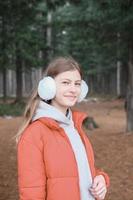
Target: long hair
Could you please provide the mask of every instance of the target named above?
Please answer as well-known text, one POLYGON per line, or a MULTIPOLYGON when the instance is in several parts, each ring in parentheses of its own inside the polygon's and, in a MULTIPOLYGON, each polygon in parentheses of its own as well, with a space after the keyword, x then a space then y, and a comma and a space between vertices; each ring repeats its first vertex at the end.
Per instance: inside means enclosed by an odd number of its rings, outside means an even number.
MULTIPOLYGON (((60 57, 53 59, 49 64, 44 72, 43 76, 50 76, 54 78, 55 77, 59 74, 66 71, 78 70, 82 79, 82 74, 80 66, 73 58, 69 57, 60 57)), ((22 123, 20 127, 16 136, 16 141, 18 142, 21 136, 24 131, 32 121, 32 119, 38 106, 41 99, 38 94, 37 89, 38 88, 36 88, 31 96, 27 105, 25 108, 25 111, 24 111, 22 123)))

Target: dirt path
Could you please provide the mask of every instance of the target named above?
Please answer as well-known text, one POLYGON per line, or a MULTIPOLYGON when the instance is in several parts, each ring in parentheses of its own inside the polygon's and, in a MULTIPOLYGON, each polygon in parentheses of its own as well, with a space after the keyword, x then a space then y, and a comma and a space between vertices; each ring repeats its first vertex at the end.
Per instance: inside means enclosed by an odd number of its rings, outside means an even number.
MULTIPOLYGON (((92 143, 94 148, 96 161, 96 165, 101 168, 109 174, 111 179, 111 186, 107 195, 106 200, 133 200, 133 192, 132 188, 133 176, 132 170, 133 172, 133 135, 125 133, 126 122, 125 118, 125 114, 122 101, 113 101, 109 102, 86 102, 78 106, 82 111, 87 111, 90 116, 93 116, 95 120, 98 124, 99 128, 87 132, 88 135, 92 143)), ((17 128, 21 121, 21 117, 17 117, 19 118, 7 119, 0 118, 0 200, 18 200, 17 185, 17 177, 16 154, 16 148, 15 143, 13 138, 17 129, 17 128)))

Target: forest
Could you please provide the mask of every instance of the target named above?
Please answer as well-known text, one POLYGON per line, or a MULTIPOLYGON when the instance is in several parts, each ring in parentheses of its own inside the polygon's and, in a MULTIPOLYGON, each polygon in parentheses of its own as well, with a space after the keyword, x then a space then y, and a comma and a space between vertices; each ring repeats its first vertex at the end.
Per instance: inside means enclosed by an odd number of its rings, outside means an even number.
POLYGON ((133 150, 133 62, 133 0, 32 0, 0 0, 0 99, 0 176, 0 200, 18 200, 16 144, 14 138, 21 123, 22 119, 20 114, 25 106, 25 101, 42 75, 47 65, 52 58, 60 56, 71 56, 79 62, 82 68, 84 77, 89 86, 89 93, 87 100, 78 105, 81 110, 86 111, 98 126, 96 127, 87 127, 87 133, 95 149, 97 155, 96 160, 96 164, 100 167, 104 165, 103 169, 109 174, 111 181, 111 186, 105 199, 110 200, 133 200, 132 187, 132 178, 133 158, 132 154, 133 150))
POLYGON ((27 73, 31 71, 32 68, 39 69, 44 69, 51 58, 58 56, 71 56, 78 60, 82 67, 84 72, 85 78, 88 82, 90 89, 90 93, 95 94, 109 94, 124 98, 127 111, 127 130, 133 130, 133 79, 133 4, 132 0, 114 0, 102 0, 98 1, 92 0, 44 0, 18 0, 11 1, 7 0, 4 1, 0 0, 0 69, 1 95, 5 101, 8 95, 7 86, 11 84, 8 77, 8 70, 13 70, 14 72, 13 80, 15 80, 15 97, 18 102, 23 98, 23 72, 27 73))

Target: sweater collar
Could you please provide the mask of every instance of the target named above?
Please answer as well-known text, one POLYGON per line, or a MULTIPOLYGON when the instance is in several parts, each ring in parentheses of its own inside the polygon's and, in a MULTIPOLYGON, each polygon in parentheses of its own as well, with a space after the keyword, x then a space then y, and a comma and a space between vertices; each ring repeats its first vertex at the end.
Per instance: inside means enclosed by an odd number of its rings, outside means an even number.
POLYGON ((49 128, 54 129, 60 129, 60 126, 61 124, 70 125, 71 121, 73 121, 74 125, 77 129, 81 128, 83 120, 87 117, 87 114, 78 111, 74 111, 70 109, 69 108, 67 116, 66 116, 60 111, 56 108, 52 106, 51 105, 44 102, 45 101, 40 101, 39 105, 34 116, 33 117, 32 121, 38 120, 40 121, 49 127, 49 128))
POLYGON ((60 124, 64 124, 69 125, 71 122, 72 114, 70 109, 68 109, 67 115, 63 114, 60 110, 53 106, 44 102, 45 101, 40 101, 40 102, 32 119, 32 121, 34 121, 38 119, 43 117, 46 118, 50 118, 56 121, 60 124))

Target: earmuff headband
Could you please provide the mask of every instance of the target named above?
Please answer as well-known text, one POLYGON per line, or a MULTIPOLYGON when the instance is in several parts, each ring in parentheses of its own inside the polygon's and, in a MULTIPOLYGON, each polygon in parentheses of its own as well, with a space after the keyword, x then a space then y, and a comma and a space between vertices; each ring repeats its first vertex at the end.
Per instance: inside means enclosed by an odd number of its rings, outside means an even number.
MULTIPOLYGON (((41 80, 39 81, 38 88, 38 93, 41 99, 45 100, 46 101, 50 100, 54 98, 56 94, 56 86, 55 81, 52 77, 48 76, 45 77, 41 80)), ((81 85, 81 91, 80 95, 78 99, 78 102, 80 102, 85 98, 87 94, 89 89, 88 86, 84 80, 82 80, 81 85)))

